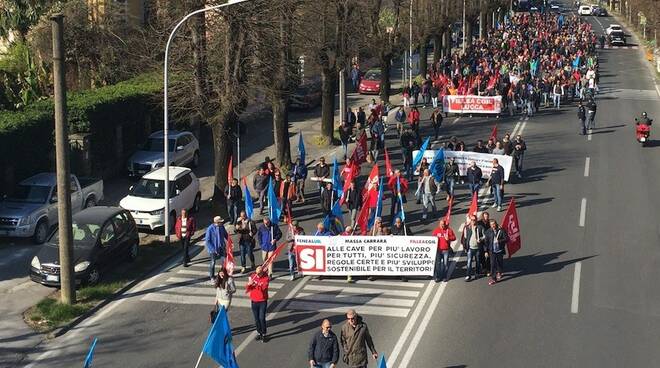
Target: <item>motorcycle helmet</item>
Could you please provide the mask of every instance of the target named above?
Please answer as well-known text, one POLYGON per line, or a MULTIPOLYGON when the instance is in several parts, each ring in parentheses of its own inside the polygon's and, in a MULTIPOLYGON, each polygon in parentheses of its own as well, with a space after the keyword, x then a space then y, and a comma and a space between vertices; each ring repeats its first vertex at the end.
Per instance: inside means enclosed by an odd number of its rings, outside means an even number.
POLYGON ((645 119, 647 117, 647 113, 645 112, 643 112, 642 115, 645 119))

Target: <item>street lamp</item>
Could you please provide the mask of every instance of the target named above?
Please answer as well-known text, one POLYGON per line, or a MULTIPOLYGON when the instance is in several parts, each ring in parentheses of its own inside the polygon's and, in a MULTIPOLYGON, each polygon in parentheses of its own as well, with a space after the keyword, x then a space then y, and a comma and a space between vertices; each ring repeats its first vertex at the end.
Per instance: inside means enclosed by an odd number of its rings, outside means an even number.
POLYGON ((176 25, 170 33, 166 46, 164 60, 164 140, 164 160, 165 178, 164 182, 165 200, 165 205, 163 213, 164 219, 164 229, 165 243, 169 245, 170 226, 169 222, 170 216, 169 212, 170 208, 169 199, 170 194, 169 189, 169 172, 168 127, 168 61, 170 45, 178 29, 191 17, 198 14, 228 6, 245 2, 249 0, 230 0, 226 3, 217 5, 197 10, 190 13, 183 17, 176 25))

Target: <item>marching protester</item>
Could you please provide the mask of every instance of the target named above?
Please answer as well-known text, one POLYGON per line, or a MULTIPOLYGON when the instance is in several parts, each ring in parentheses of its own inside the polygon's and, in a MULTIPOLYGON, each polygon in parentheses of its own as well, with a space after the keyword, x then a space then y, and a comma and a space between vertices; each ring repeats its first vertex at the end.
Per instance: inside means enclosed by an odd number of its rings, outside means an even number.
MULTIPOLYGON (((434 140, 438 140, 440 129, 443 121, 443 117, 441 112, 439 108, 436 106, 434 106, 434 109, 431 115, 430 119, 433 127, 434 133, 434 140)), ((437 105, 437 95, 436 93, 435 101, 434 105, 437 105)))
POLYGON ((323 190, 324 184, 324 180, 329 178, 330 174, 330 167, 326 163, 324 157, 320 157, 319 162, 316 166, 314 170, 315 179, 317 183, 319 191, 323 190))
POLYGON ((231 225, 236 225, 236 221, 242 204, 242 190, 238 183, 238 179, 233 178, 230 183, 225 190, 225 195, 227 199, 228 211, 231 225))
POLYGON ((447 194, 447 201, 451 200, 454 196, 454 189, 456 182, 460 179, 459 167, 452 156, 445 165, 444 179, 445 181, 445 190, 447 194))
POLYGON ((503 197, 504 185, 504 169, 499 163, 497 159, 493 159, 493 168, 491 172, 490 178, 488 180, 488 184, 490 187, 494 200, 492 207, 497 207, 497 212, 502 210, 503 197))
POLYGON ((287 235, 286 239, 289 246, 287 250, 287 255, 289 266, 289 270, 290 280, 294 280, 296 276, 297 268, 296 256, 295 249, 295 235, 305 235, 305 232, 303 228, 299 226, 299 222, 297 220, 293 220, 288 228, 287 235))
POLYGON ((435 194, 438 190, 436 185, 435 180, 430 174, 430 170, 426 168, 423 172, 422 176, 419 177, 418 192, 421 198, 423 206, 422 220, 426 221, 428 217, 429 208, 431 208, 434 216, 436 213, 435 194))
POLYGON ((245 273, 247 266, 247 258, 250 262, 250 269, 255 268, 255 260, 254 253, 255 241, 254 237, 257 232, 257 227, 254 221, 248 218, 245 211, 241 211, 238 218, 235 232, 239 235, 239 242, 241 267, 241 273, 245 273))
MULTIPOLYGON (((276 249, 276 243, 282 238, 282 233, 279 227, 273 223, 269 217, 264 217, 263 222, 258 229, 257 234, 257 238, 261 249, 262 259, 262 263, 266 261, 273 253, 276 249)), ((272 280, 273 268, 273 262, 269 262, 268 267, 267 274, 270 280, 272 280)))
POLYGON ((266 172, 264 168, 259 168, 254 176, 253 181, 253 187, 256 193, 258 198, 260 211, 260 215, 263 215, 265 209, 264 204, 264 199, 267 193, 266 193, 270 176, 266 172))
POLYGON ((183 256, 183 267, 188 267, 190 262, 189 251, 190 242, 193 235, 196 230, 196 225, 194 217, 188 215, 187 210, 183 209, 180 211, 180 215, 177 219, 175 225, 175 233, 180 242, 182 246, 183 256))
POLYGON ((320 331, 316 332, 313 336, 308 349, 308 356, 310 368, 335 368, 339 360, 339 345, 338 338, 331 329, 333 324, 327 319, 323 319, 321 326, 320 331))
POLYGON ((449 252, 452 240, 453 241, 457 239, 453 231, 448 225, 444 219, 441 219, 437 228, 433 231, 432 235, 438 237, 438 251, 436 257, 434 273, 434 280, 436 283, 441 281, 448 282, 448 270, 449 252))
POLYGON ((579 135, 586 135, 587 130, 586 121, 586 109, 582 102, 583 101, 580 101, 578 106, 577 115, 580 122, 580 127, 579 125, 580 131, 579 135))
POLYGON ((510 134, 506 133, 502 141, 503 150, 505 155, 511 156, 511 155, 513 151, 513 145, 510 139, 510 134))
POLYGON ((391 229, 391 235, 398 236, 409 236, 413 235, 413 234, 409 227, 402 221, 400 217, 397 217, 395 220, 393 225, 391 229))
POLYGON ((403 132, 403 127, 407 116, 404 107, 400 106, 397 110, 395 114, 396 129, 399 137, 400 137, 403 132))
POLYGON ((383 123, 379 118, 372 123, 370 131, 372 139, 371 146, 372 156, 377 160, 379 151, 384 150, 385 140, 385 127, 383 123))
POLYGON ((308 171, 306 166, 300 162, 300 158, 297 158, 294 165, 292 169, 292 174, 296 189, 296 202, 304 203, 305 201, 304 193, 305 187, 305 181, 307 177, 308 171))
POLYGON ((212 284, 214 282, 216 261, 220 262, 220 268, 224 268, 224 262, 226 255, 226 242, 228 238, 228 234, 223 224, 223 219, 219 216, 214 216, 212 224, 208 226, 205 235, 205 245, 210 258, 209 273, 212 284))
POLYGON ((339 135, 342 146, 343 152, 343 158, 346 159, 348 154, 348 144, 350 143, 350 139, 352 135, 352 128, 346 121, 342 121, 342 122, 338 130, 339 130, 339 135))
POLYGON ((357 212, 362 202, 362 198, 360 191, 355 188, 355 182, 351 181, 348 188, 346 189, 344 194, 345 202, 348 208, 350 215, 351 225, 355 226, 356 216, 357 216, 357 212))
POLYGON ((333 236, 334 234, 332 232, 325 228, 325 224, 323 222, 319 222, 317 225, 317 229, 315 233, 314 232, 314 236, 333 236))
POLYGON ((279 192, 279 197, 281 201, 281 209, 283 214, 287 215, 291 214, 291 207, 294 200, 296 200, 296 194, 297 192, 295 183, 292 180, 292 175, 289 173, 287 173, 284 180, 280 183, 279 192))
POLYGON ((516 171, 518 178, 522 178, 524 154, 527 148, 526 144, 521 135, 517 135, 513 143, 514 148, 513 155, 516 171))
POLYGON ((502 148, 502 144, 499 140, 495 143, 495 147, 494 147, 491 152, 492 154, 501 155, 505 155, 503 146, 502 148))
POLYGON ((267 340, 267 326, 266 315, 267 307, 269 282, 270 278, 262 268, 262 266, 257 266, 255 272, 249 276, 246 286, 246 291, 249 295, 251 302, 251 307, 255 323, 257 335, 256 340, 260 340, 265 343, 267 340))
POLYGON ((347 322, 342 326, 340 338, 343 352, 342 357, 343 362, 349 367, 354 368, 366 368, 368 364, 368 355, 367 350, 368 348, 374 360, 378 358, 378 354, 375 348, 373 340, 368 328, 362 317, 358 315, 355 310, 349 309, 346 314, 347 322))
POLYGON ((215 304, 217 311, 221 305, 228 311, 230 307, 233 295, 236 291, 235 283, 233 277, 228 274, 226 269, 222 267, 219 271, 215 280, 216 300, 215 304))
MULTIPOLYGON (((479 257, 479 263, 481 264, 482 274, 487 274, 485 275, 490 276, 490 254, 488 249, 485 243, 485 239, 484 239, 479 257)), ((485 235, 486 231, 490 228, 490 217, 488 212, 485 211, 481 213, 481 217, 477 224, 481 228, 481 233, 485 235)))
POLYGON ((481 182, 483 174, 481 169, 477 166, 475 161, 470 161, 470 165, 467 170, 467 181, 472 194, 477 193, 481 186, 481 182))
POLYGON ((478 225, 476 215, 469 215, 469 223, 464 227, 461 242, 467 254, 467 274, 465 280, 468 281, 478 278, 481 272, 480 265, 480 256, 481 248, 485 238, 482 228, 478 225), (476 270, 473 277, 473 264, 476 270))
POLYGON ((588 101, 587 105, 588 115, 588 128, 590 132, 594 129, 595 129, 595 118, 597 107, 597 106, 594 99, 593 98, 588 101))
POLYGON ((506 244, 508 240, 508 236, 505 230, 499 227, 498 223, 492 218, 489 222, 490 228, 485 233, 485 242, 491 257, 490 274, 491 278, 489 281, 489 286, 501 280, 503 271, 503 257, 506 251, 506 244))
POLYGON ((320 203, 322 212, 324 216, 330 215, 331 213, 334 202, 337 198, 336 197, 331 183, 326 183, 321 193, 320 198, 320 203))

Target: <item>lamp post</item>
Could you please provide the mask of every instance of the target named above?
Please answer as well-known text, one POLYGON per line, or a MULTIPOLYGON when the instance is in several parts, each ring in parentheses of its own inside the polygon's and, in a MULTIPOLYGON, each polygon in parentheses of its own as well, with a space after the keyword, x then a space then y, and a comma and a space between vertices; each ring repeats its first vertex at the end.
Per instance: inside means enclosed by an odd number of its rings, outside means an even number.
POLYGON ((163 213, 164 219, 164 229, 165 243, 169 245, 170 225, 170 210, 169 199, 170 195, 169 188, 169 167, 168 126, 169 125, 168 118, 168 61, 170 45, 178 29, 190 18, 195 15, 209 11, 244 2, 249 0, 230 0, 226 3, 217 5, 197 10, 190 13, 183 17, 174 27, 169 36, 166 46, 164 60, 164 130, 164 160, 165 178, 164 182, 165 200, 165 204, 163 213))
POLYGON ((463 31, 463 38, 462 49, 464 55, 466 51, 466 40, 467 36, 466 33, 467 29, 466 20, 466 0, 463 0, 463 23, 462 27, 463 31))
POLYGON ((413 20, 413 0, 410 0, 409 23, 409 55, 408 53, 409 59, 409 65, 408 69, 409 73, 409 88, 412 88, 412 64, 413 58, 412 60, 413 47, 412 32, 413 28, 412 24, 413 20))

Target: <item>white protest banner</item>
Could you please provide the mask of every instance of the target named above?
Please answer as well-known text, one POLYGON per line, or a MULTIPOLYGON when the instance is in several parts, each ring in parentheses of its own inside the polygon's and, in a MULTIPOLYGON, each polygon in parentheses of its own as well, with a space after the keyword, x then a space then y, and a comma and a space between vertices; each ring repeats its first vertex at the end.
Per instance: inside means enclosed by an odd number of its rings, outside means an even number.
POLYGON ((433 276, 437 247, 437 238, 430 236, 314 236, 296 236, 295 241, 299 272, 306 275, 327 275, 334 276, 355 275, 416 276, 433 276))
MULTIPOLYGON (((481 169, 484 178, 489 178, 493 167, 492 160, 494 158, 498 159, 498 163, 503 167, 505 175, 505 181, 508 181, 513 161, 512 156, 480 153, 468 151, 456 151, 444 150, 445 162, 448 162, 449 158, 453 157, 459 168, 460 176, 467 176, 467 170, 471 161, 475 161, 476 165, 481 169)), ((433 160, 436 151, 430 150, 426 150, 423 156, 430 164, 433 160)), ((418 150, 413 151, 413 157, 417 154, 418 150)))
POLYGON ((499 114, 501 111, 502 100, 501 96, 486 96, 464 95, 445 95, 443 101, 444 112, 454 113, 481 114, 499 114))

